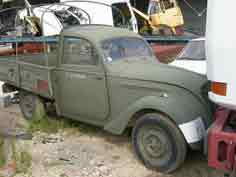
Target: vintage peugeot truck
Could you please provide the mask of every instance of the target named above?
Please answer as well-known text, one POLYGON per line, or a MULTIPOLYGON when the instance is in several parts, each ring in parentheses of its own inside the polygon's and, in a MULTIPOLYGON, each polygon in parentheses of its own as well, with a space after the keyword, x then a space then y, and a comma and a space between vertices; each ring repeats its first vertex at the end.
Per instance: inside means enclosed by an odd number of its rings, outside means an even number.
POLYGON ((208 86, 206 77, 202 75, 172 66, 165 65, 158 62, 147 43, 139 35, 124 29, 98 25, 83 25, 64 29, 57 40, 39 42, 30 44, 32 51, 28 51, 29 47, 24 49, 24 42, 15 45, 11 50, 17 50, 9 56, 0 55, 0 80, 6 82, 2 90, 9 91, 19 91, 20 97, 20 108, 25 118, 29 120, 45 116, 45 103, 54 103, 58 115, 98 126, 114 134, 122 134, 127 127, 132 127, 132 141, 134 150, 138 158, 149 168, 168 173, 178 168, 184 161, 188 147, 196 149, 200 143, 206 130, 211 122, 211 106, 207 99, 208 86))

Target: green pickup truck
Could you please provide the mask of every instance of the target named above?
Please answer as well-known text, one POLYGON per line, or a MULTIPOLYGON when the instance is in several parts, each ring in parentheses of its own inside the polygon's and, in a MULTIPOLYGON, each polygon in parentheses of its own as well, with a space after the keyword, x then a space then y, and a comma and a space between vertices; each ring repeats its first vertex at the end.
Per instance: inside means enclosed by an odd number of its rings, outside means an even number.
MULTIPOLYGON (((58 43, 51 44, 44 42, 41 52, 16 52, 16 55, 6 56, 0 55, 0 80, 6 83, 2 88, 6 91, 19 91, 20 97, 20 108, 25 118, 30 120, 38 116, 44 117, 46 103, 54 103, 58 115, 102 127, 105 130, 114 134, 122 134, 127 127, 131 127, 133 148, 138 158, 149 168, 168 173, 174 171, 184 162, 188 146, 195 149, 199 148, 205 132, 211 122, 211 111, 210 104, 207 99, 207 80, 205 76, 185 70, 159 63, 153 54, 148 44, 138 35, 128 30, 99 25, 83 25, 62 30, 58 43)), ((30 44, 33 49, 34 44, 30 44)))

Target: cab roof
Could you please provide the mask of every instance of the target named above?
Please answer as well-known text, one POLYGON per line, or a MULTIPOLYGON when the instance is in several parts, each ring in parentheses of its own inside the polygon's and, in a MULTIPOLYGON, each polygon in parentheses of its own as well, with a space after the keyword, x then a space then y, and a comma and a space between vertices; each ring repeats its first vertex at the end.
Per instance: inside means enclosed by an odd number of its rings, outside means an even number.
POLYGON ((63 36, 67 36, 82 37, 83 38, 91 40, 89 41, 93 41, 100 42, 109 39, 123 37, 135 37, 140 38, 142 37, 133 32, 126 29, 120 28, 115 28, 110 26, 100 25, 79 25, 77 26, 71 27, 63 30, 62 34, 63 36))

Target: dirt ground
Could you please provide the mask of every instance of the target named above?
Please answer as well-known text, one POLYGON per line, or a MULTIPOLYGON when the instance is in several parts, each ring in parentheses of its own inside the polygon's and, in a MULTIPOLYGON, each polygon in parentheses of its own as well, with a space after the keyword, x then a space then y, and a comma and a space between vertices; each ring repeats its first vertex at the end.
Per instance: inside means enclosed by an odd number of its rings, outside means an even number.
MULTIPOLYGON (((31 167, 27 173, 21 173, 16 175, 15 177, 222 177, 223 174, 207 167, 207 162, 204 156, 199 152, 194 152, 190 151, 188 154, 187 159, 182 168, 170 175, 166 175, 146 169, 134 156, 132 150, 129 136, 114 136, 101 130, 81 132, 70 129, 64 129, 55 134, 49 134, 40 132, 36 132, 32 140, 17 140, 17 144, 28 150, 32 157, 31 167)), ((23 120, 17 105, 12 106, 4 109, 0 109, 0 130, 3 131, 17 127, 21 127, 23 120)))

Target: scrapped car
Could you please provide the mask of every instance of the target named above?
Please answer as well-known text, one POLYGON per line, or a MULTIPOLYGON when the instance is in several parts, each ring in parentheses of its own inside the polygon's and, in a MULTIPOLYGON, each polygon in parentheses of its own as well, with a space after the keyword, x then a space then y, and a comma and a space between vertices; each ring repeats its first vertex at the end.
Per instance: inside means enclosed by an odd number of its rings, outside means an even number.
MULTIPOLYGON (((137 21, 131 6, 129 0, 85 0, 87 1, 81 0, 60 0, 59 3, 55 3, 46 5, 36 6, 32 7, 32 11, 36 17, 40 19, 43 30, 43 35, 47 36, 54 35, 58 35, 63 28, 76 25, 83 24, 100 24, 118 27, 126 28, 137 33, 138 32, 137 21)), ((23 9, 25 10, 19 11, 19 15, 21 19, 27 16, 27 9, 23 9)))
MULTIPOLYGON (((13 8, 1 9, 0 10, 0 37, 6 36, 8 35, 10 36, 15 35, 15 31, 16 31, 15 27, 15 22, 18 11, 22 10, 22 8, 20 7, 11 7, 13 8)), ((2 47, 0 43, 0 51, 2 47)))
POLYGON ((188 146, 194 149, 199 148, 204 134, 211 122, 211 114, 210 105, 207 98, 207 80, 205 76, 164 64, 159 63, 152 52, 151 48, 141 36, 128 30, 100 25, 81 25, 62 30, 58 44, 56 38, 46 38, 42 42, 42 37, 38 37, 21 40, 25 43, 29 40, 37 40, 37 46, 41 40, 45 50, 27 53, 27 48, 15 56, 0 56, 0 80, 5 82, 3 91, 19 91, 21 111, 26 119, 43 118, 45 114, 46 106, 50 103, 54 104, 58 115, 99 126, 105 130, 114 134, 122 134, 126 128, 131 127, 133 148, 137 156, 147 167, 164 172, 172 172, 184 162, 188 146))
POLYGON ((171 65, 186 69, 197 73, 206 75, 206 71, 207 67, 206 63, 205 44, 205 38, 196 38, 198 39, 194 39, 189 42, 178 56, 172 63, 170 63, 171 65))

